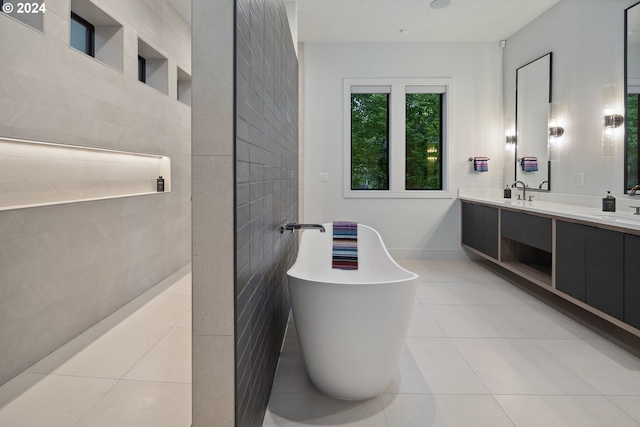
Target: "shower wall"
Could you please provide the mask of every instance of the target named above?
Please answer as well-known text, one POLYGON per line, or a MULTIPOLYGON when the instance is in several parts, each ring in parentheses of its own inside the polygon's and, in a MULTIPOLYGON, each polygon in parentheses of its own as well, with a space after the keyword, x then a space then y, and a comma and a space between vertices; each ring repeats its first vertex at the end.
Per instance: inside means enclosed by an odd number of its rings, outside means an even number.
MULTIPOLYGON (((0 137, 12 138, 152 154, 171 157, 172 173, 171 192, 19 209, 6 208, 0 211, 0 378, 2 384, 190 262, 190 108, 176 99, 176 69, 190 70, 190 27, 166 1, 122 0, 92 0, 124 27, 123 71, 115 69, 69 47, 70 0, 47 0, 43 33, 0 13, 0 137), (137 78, 137 37, 144 38, 168 58, 169 76, 168 95, 139 82, 137 78)), ((11 182, 12 159, 0 146, 0 198, 4 182, 11 182)), ((30 166, 21 170, 21 179, 37 175, 40 180, 44 172, 35 160, 30 166)), ((54 176, 47 179, 58 180, 65 177, 54 176)))
POLYGON ((297 234, 281 234, 278 227, 284 220, 297 221, 298 203, 298 153, 297 60, 284 6, 280 0, 211 2, 207 0, 193 0, 193 236, 194 348, 193 426, 261 426, 276 368, 290 307, 286 285, 286 270, 292 264, 297 253, 297 234))

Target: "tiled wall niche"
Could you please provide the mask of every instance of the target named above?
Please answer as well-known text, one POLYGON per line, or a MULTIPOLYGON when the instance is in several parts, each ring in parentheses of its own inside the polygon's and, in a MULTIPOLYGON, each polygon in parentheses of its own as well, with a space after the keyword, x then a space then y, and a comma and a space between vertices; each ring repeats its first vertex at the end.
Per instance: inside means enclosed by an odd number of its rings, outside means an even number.
POLYGON ((30 141, 0 138, 0 209, 65 203, 87 200, 146 194, 157 192, 157 180, 161 175, 164 180, 164 192, 171 192, 171 162, 169 157, 137 153, 132 153, 30 141))
POLYGON ((5 0, 0 2, 0 5, 4 5, 4 3, 11 3, 10 11, 4 8, 2 9, 2 13, 15 19, 33 28, 38 31, 42 32, 44 27, 44 15, 46 11, 46 4, 45 0, 42 0, 34 2, 21 2, 21 6, 17 6, 14 1, 5 0))
POLYGON ((122 24, 106 13, 89 0, 71 0, 71 12, 78 15, 92 24, 95 28, 95 59, 116 69, 123 72, 123 46, 124 30, 122 24))
POLYGON ((191 76, 186 72, 179 67, 177 69, 177 99, 187 105, 191 105, 191 76))
POLYGON ((0 211, 0 384, 4 383, 40 359, 190 262, 191 247, 190 206, 191 108, 175 99, 142 85, 136 79, 137 36, 163 48, 172 69, 179 65, 190 71, 190 26, 164 1, 129 0, 125 1, 95 0, 91 2, 121 24, 126 35, 122 43, 124 63, 121 71, 77 51, 69 43, 70 0, 47 0, 43 34, 0 13, 0 57, 12 59, 0 62, 0 137, 126 152, 148 153, 171 158, 171 192, 161 195, 155 194, 0 211))
POLYGON ((168 95, 168 60, 159 52, 141 39, 138 39, 138 55, 144 59, 145 63, 145 68, 144 72, 145 76, 144 82, 148 85, 168 95))
POLYGON ((284 220, 296 221, 298 208, 298 116, 297 61, 284 6, 281 0, 217 2, 193 0, 193 70, 192 74, 193 138, 193 335, 193 426, 260 426, 264 416, 290 308, 286 283, 286 271, 297 253, 298 234, 280 233, 279 226, 284 220))

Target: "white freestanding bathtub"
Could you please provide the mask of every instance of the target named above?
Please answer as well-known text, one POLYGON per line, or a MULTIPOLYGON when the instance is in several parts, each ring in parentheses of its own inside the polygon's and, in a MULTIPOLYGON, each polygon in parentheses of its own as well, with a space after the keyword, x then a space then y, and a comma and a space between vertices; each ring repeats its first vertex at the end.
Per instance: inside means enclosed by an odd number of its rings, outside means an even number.
POLYGON ((348 400, 362 400, 381 394, 389 385, 393 377, 407 333, 415 298, 417 275, 399 266, 389 254, 379 233, 370 227, 358 223, 358 270, 332 269, 332 246, 333 242, 332 223, 324 224, 326 233, 315 230, 306 230, 302 236, 297 260, 288 272, 292 310, 304 360, 311 381, 322 392, 333 397, 348 400))

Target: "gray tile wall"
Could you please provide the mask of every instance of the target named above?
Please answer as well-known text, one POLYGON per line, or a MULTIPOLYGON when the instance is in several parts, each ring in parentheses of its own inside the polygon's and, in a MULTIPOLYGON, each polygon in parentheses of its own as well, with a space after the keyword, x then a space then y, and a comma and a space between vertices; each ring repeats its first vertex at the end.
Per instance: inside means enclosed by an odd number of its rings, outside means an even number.
MULTIPOLYGON (((190 110, 188 106, 137 81, 135 41, 140 34, 162 47, 172 66, 190 70, 190 27, 169 7, 157 7, 142 0, 93 1, 125 26, 124 73, 113 69, 69 47, 69 0, 47 0, 43 34, 0 13, 0 136, 170 156, 172 160, 172 192, 168 193, 7 211, 0 213, 0 385, 185 265, 190 262, 190 110)), ((8 172, 0 166, 0 174, 8 172)))
POLYGON ((236 14, 236 251, 236 425, 241 426, 260 426, 267 405, 290 307, 286 281, 286 270, 292 265, 297 253, 297 235, 289 233, 281 234, 278 227, 284 220, 298 221, 298 65, 284 5, 280 0, 256 1, 238 0, 236 14))

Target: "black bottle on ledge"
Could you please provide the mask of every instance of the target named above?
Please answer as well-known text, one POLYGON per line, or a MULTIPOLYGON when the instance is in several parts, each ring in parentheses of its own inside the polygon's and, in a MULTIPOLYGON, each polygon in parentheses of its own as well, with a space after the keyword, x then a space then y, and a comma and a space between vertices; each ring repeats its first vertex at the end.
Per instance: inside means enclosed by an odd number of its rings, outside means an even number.
POLYGON ((606 197, 602 199, 602 211, 609 212, 615 212, 616 210, 616 199, 611 195, 610 191, 608 191, 606 197))
POLYGON ((158 180, 157 178, 157 192, 164 192, 164 179, 162 176, 159 176, 158 180))

